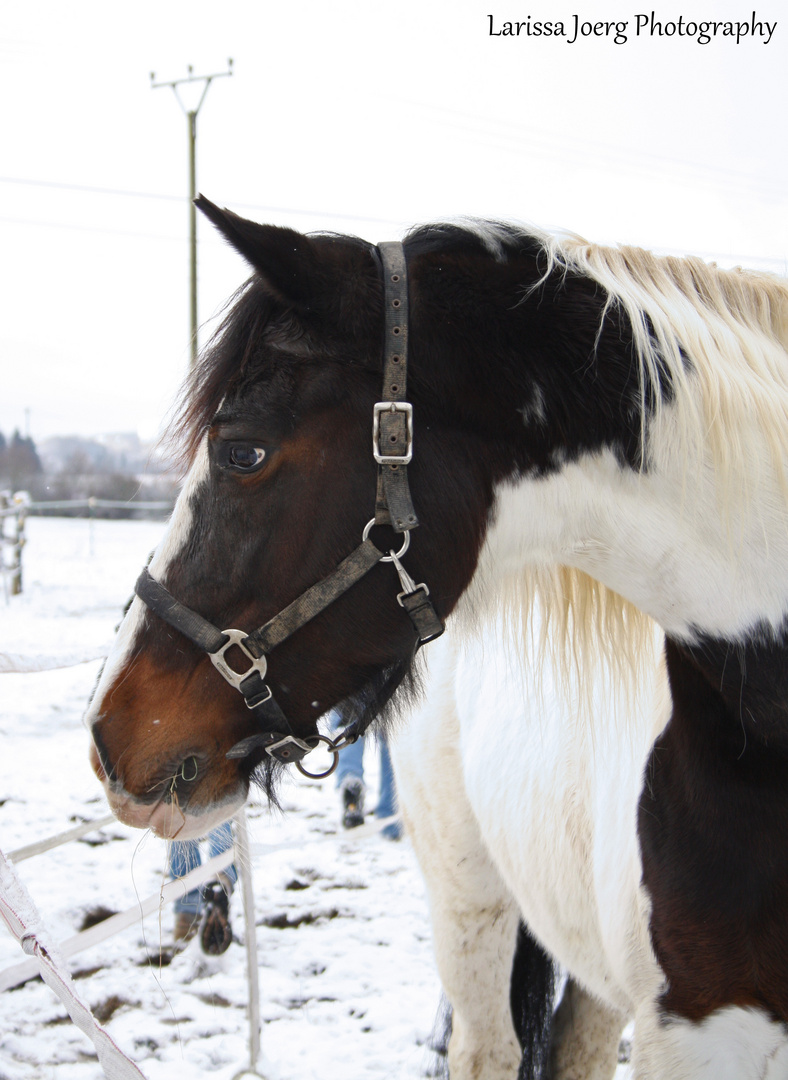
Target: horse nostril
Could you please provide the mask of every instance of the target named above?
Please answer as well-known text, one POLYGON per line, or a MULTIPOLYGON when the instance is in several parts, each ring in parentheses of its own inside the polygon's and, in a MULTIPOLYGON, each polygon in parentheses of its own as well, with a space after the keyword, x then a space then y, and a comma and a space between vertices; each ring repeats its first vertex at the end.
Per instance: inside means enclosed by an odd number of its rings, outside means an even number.
POLYGON ((89 758, 90 764, 101 783, 105 783, 106 779, 106 774, 95 746, 93 743, 89 750, 89 758))
POLYGON ((198 775, 199 769, 196 757, 190 756, 180 765, 179 776, 183 781, 189 783, 195 781, 198 775))
POLYGON ((90 764, 102 784, 116 779, 113 767, 110 762, 108 753, 98 732, 94 729, 92 734, 93 742, 90 748, 89 755, 90 764))

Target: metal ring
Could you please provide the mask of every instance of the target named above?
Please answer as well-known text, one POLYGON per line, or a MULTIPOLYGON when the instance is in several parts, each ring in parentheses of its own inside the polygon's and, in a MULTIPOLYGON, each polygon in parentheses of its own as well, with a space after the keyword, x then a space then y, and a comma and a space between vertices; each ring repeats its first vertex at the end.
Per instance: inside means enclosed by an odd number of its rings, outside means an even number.
POLYGON ((297 769, 306 777, 312 779, 322 779, 332 775, 338 765, 339 751, 335 746, 333 741, 323 736, 319 735, 314 737, 317 741, 316 745, 311 749, 316 749, 320 742, 326 743, 330 749, 333 755, 333 760, 331 766, 325 771, 321 773, 311 773, 303 767, 301 760, 295 762, 297 769))
MULTIPOLYGON (((410 542, 410 531, 405 531, 403 544, 399 552, 396 553, 396 558, 401 558, 408 550, 410 542)), ((371 529, 376 523, 374 518, 368 522, 363 531, 362 540, 365 541, 368 539, 371 529)), ((393 562, 394 560, 391 555, 386 555, 381 558, 380 562, 393 562)))

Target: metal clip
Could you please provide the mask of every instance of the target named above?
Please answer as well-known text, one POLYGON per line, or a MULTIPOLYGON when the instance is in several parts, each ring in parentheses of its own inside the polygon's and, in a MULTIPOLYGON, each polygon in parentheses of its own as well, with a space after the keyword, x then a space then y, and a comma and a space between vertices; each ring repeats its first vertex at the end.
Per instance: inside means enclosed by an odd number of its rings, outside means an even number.
POLYGON ((373 408, 373 455, 376 462, 383 465, 406 465, 411 462, 413 450, 413 406, 407 402, 391 402, 377 402, 373 408), (399 412, 404 414, 406 418, 407 438, 406 453, 398 456, 382 454, 380 444, 380 415, 385 412, 395 413, 399 412))
POLYGON ((248 637, 247 633, 234 629, 227 629, 221 632, 230 639, 214 652, 208 654, 209 658, 220 673, 231 685, 240 691, 242 682, 251 674, 256 671, 263 680, 267 670, 267 660, 265 655, 258 658, 253 656, 245 646, 244 642, 248 637), (244 673, 238 673, 231 668, 224 658, 224 653, 233 645, 237 645, 252 664, 244 673))
POLYGON ((406 570, 393 550, 390 550, 390 560, 394 565, 397 571, 403 591, 399 593, 397 599, 400 606, 404 606, 403 601, 404 597, 411 595, 420 589, 424 591, 425 595, 429 597, 429 589, 425 583, 416 584, 414 580, 406 570))

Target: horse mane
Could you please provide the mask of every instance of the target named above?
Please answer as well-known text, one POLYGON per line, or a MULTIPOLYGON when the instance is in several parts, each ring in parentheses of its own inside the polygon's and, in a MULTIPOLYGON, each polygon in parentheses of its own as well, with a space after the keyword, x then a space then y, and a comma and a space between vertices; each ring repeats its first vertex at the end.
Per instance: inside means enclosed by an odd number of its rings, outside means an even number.
MULTIPOLYGON (((681 455, 691 468, 712 462, 720 489, 728 499, 734 490, 752 489, 759 477, 755 439, 760 435, 768 441, 772 466, 786 493, 785 461, 788 456, 788 281, 772 274, 742 269, 725 270, 694 257, 659 256, 640 248, 593 245, 576 236, 543 238, 546 263, 544 278, 555 271, 585 275, 603 287, 608 298, 604 309, 621 308, 630 324, 640 368, 641 388, 668 384, 671 392, 663 397, 651 394, 644 403, 654 416, 669 405, 681 455)), ((645 463, 648 468, 648 442, 644 427, 645 463)), ((648 409, 643 409, 644 425, 648 409)))
MULTIPOLYGON (((417 230, 412 236, 415 251, 437 250, 441 244, 456 250, 480 245, 498 261, 535 252, 542 276, 522 286, 524 300, 554 275, 587 277, 603 288, 606 299, 600 318, 599 331, 608 312, 618 308, 630 325, 639 371, 644 471, 660 464, 658 443, 648 437, 661 420, 669 424, 669 451, 684 462, 685 476, 712 466, 723 516, 743 507, 769 471, 788 500, 788 283, 775 275, 742 269, 725 270, 694 257, 659 256, 640 248, 593 245, 573 233, 556 235, 533 228, 525 230, 495 222, 474 222, 453 226, 438 225, 417 230)), ((643 674, 642 665, 654 663, 654 643, 662 637, 657 624, 628 601, 583 572, 567 566, 529 566, 503 585, 497 596, 489 596, 503 634, 514 634, 522 656, 549 656, 566 687, 589 686, 589 666, 602 667, 622 686, 634 688, 643 674)), ((491 611, 484 580, 472 587, 477 608, 491 611)))
MULTIPOLYGON (((644 470, 660 464, 661 453, 683 460, 684 477, 712 471, 723 522, 730 528, 735 512, 750 514, 761 484, 766 481, 767 502, 773 500, 775 480, 781 501, 768 512, 786 514, 788 492, 788 281, 771 274, 741 269, 725 270, 694 257, 659 256, 639 248, 593 245, 576 236, 557 237, 541 235, 546 262, 543 280, 553 272, 587 276, 604 288, 607 298, 603 315, 614 306, 624 311, 631 328, 640 370, 644 470), (662 417, 669 426, 667 439, 648 439, 662 417), (665 395, 646 391, 663 383, 670 389, 665 395)), ((520 583, 517 607, 538 596, 564 641, 585 643, 600 642, 606 657, 627 657, 631 666, 654 632, 653 622, 626 601, 580 572, 561 566, 553 572, 530 571, 520 583)))

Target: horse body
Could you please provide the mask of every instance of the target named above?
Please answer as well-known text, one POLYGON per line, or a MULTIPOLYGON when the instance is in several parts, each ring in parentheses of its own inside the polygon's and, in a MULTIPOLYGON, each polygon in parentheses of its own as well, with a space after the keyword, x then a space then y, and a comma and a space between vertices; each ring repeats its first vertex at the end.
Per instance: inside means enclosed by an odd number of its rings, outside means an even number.
MULTIPOLYGON (((493 622, 499 609, 521 630, 510 651, 524 653, 536 602, 559 652, 580 655, 580 711, 552 705, 541 720, 526 682, 498 717, 473 685, 480 678, 490 693, 518 680, 505 666, 492 683, 469 651, 455 726, 452 797, 464 791, 461 835, 441 837, 448 850, 468 850, 455 890, 468 890, 468 928, 486 911, 499 936, 469 971, 500 1002, 501 956, 510 965, 519 905, 537 937, 574 975, 570 996, 588 1021, 585 1031, 568 1032, 556 1059, 571 1059, 573 1045, 600 1044, 600 1061, 610 1059, 610 1033, 625 1013, 636 1012, 642 1077, 781 1076, 788 1009, 788 730, 785 629, 788 612, 788 288, 771 278, 504 229, 439 227, 416 231, 406 242, 410 297, 408 394, 417 421, 410 485, 420 522, 406 560, 414 581, 428 583, 437 613, 493 622), (616 688, 618 652, 638 674, 631 720, 616 688), (520 726, 540 773, 516 767, 510 752, 520 726), (657 659, 652 618, 666 634, 664 667, 657 659), (540 836, 549 836, 557 856, 546 861, 540 836), (494 792, 493 765, 506 776, 494 792)), ((217 627, 257 627, 330 572, 352 551, 373 511, 376 470, 368 446, 373 405, 380 399, 381 271, 373 248, 345 237, 306 237, 244 221, 203 201, 202 208, 256 270, 190 386, 184 421, 192 471, 151 572, 173 596, 217 627)), ((136 600, 90 707, 95 766, 119 816, 167 835, 198 835, 244 800, 250 777, 262 768, 270 791, 276 770, 262 748, 238 757, 233 748, 253 746, 263 721, 215 671, 205 653, 136 600)), ((380 565, 274 650, 267 678, 296 735, 307 738, 332 704, 378 713, 407 678, 418 642, 397 601, 397 575, 380 565)), ((456 1068, 480 1076, 485 1053, 504 1077, 516 1051, 509 1019, 484 1051, 461 1022, 451 1045, 456 1068)))
POLYGON ((449 1057, 451 1080, 513 1080, 518 1056, 496 1061, 511 1032, 508 998, 500 993, 511 970, 517 916, 572 977, 574 1001, 554 1043, 551 1079, 609 1080, 615 1069, 619 1035, 626 1019, 635 1017, 634 1075, 651 1080, 784 1076, 788 1061, 788 1033, 767 1008, 725 1006, 696 1023, 663 1008, 668 980, 653 951, 650 924, 653 904, 644 882, 638 827, 644 774, 656 739, 669 722, 672 707, 661 642, 656 634, 636 684, 611 686, 603 667, 593 664, 583 670, 584 687, 568 681, 560 663, 535 662, 536 649, 525 655, 497 624, 485 633, 449 636, 431 649, 425 694, 392 744, 401 808, 428 886, 436 954, 441 976, 454 1009, 454 1034, 449 1057), (498 996, 484 989, 498 986, 498 996))
POLYGON ((448 637, 431 649, 425 694, 393 744, 401 810, 427 882, 440 972, 454 1009, 454 1027, 465 1055, 450 1045, 450 1076, 459 1080, 475 1077, 512 1080, 519 1057, 496 1072, 486 1065, 475 1072, 461 1058, 489 1060, 483 1047, 508 1018, 508 997, 503 1002, 504 1017, 492 1016, 495 998, 479 997, 479 981, 470 970, 485 970, 487 979, 506 989, 514 955, 514 934, 506 919, 493 912, 482 883, 496 896, 499 911, 523 919, 531 933, 567 971, 591 1006, 590 1022, 606 1030, 595 1055, 589 1053, 575 1020, 563 1034, 565 1066, 557 1075, 608 1078, 615 1066, 620 1031, 642 1000, 655 1000, 665 981, 649 943, 647 895, 643 893, 636 826, 642 774, 654 739, 666 722, 669 710, 663 666, 655 648, 650 677, 641 680, 633 696, 617 702, 601 676, 594 679, 594 693, 550 681, 551 665, 523 664, 519 650, 494 634, 448 637), (565 1044, 581 1039, 582 1057, 565 1044))

